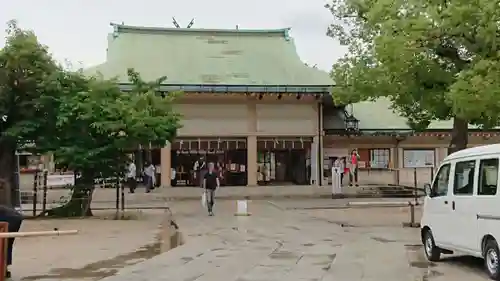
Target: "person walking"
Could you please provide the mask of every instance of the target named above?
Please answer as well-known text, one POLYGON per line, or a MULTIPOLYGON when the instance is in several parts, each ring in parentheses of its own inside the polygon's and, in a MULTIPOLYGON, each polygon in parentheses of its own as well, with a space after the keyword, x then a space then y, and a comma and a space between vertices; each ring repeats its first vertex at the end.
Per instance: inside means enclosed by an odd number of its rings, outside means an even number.
POLYGON ((343 176, 345 176, 349 175, 350 171, 350 170, 347 164, 347 157, 342 157, 342 161, 344 168, 343 176))
POLYGON ((352 186, 354 181, 355 186, 359 186, 358 183, 358 170, 359 154, 358 154, 356 149, 352 150, 350 158, 350 184, 348 185, 352 186))
POLYGON ((128 164, 126 177, 127 177, 126 181, 129 188, 130 193, 135 193, 135 190, 137 186, 136 173, 136 167, 135 163, 131 160, 129 160, 129 164, 128 164))
MULTIPOLYGON (((4 205, 0 205, 0 222, 8 222, 8 232, 19 232, 23 219, 23 215, 22 215, 14 209, 10 207, 4 205)), ((6 270, 4 274, 5 278, 11 278, 11 273, 8 266, 12 265, 13 251, 14 242, 15 238, 7 238, 6 261, 6 270)))
POLYGON ((344 176, 345 167, 344 162, 342 157, 338 157, 335 161, 334 163, 334 167, 336 167, 338 169, 340 177, 340 184, 342 187, 342 184, 344 176))
POLYGON ((146 193, 150 193, 153 188, 154 188, 155 172, 155 168, 153 164, 148 162, 145 163, 144 174, 144 182, 146 190, 146 193))
POLYGON ((214 168, 214 162, 213 164, 212 162, 208 164, 208 170, 203 179, 203 185, 205 193, 205 197, 207 201, 207 205, 209 217, 214 215, 213 210, 214 203, 215 197, 215 192, 218 187, 220 187, 220 181, 217 173, 214 168))
MULTIPOLYGON (((8 229, 5 231, 12 232, 19 232, 22 223, 24 218, 22 214, 14 208, 12 207, 12 203, 10 199, 10 192, 11 188, 10 184, 6 181, 0 179, 0 191, 4 192, 4 196, 0 198, 0 222, 8 222, 8 229)), ((5 271, 0 273, 0 274, 4 274, 4 278, 11 278, 11 273, 9 268, 12 264, 14 242, 16 238, 7 238, 6 242, 3 255, 6 260, 4 260, 5 264, 5 271)))
POLYGON ((203 182, 204 176, 206 172, 206 163, 203 157, 201 155, 199 159, 200 160, 196 160, 193 167, 193 175, 195 182, 195 186, 196 184, 202 188, 203 188, 203 182))

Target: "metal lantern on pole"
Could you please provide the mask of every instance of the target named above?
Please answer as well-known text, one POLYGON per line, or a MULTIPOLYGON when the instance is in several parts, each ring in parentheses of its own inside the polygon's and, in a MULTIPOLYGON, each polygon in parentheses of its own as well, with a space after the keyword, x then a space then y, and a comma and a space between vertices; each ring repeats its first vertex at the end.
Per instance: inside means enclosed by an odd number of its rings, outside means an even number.
POLYGON ((353 115, 348 115, 345 120, 345 127, 348 132, 358 132, 359 128, 359 120, 352 116, 353 115))
POLYGON ((351 104, 347 106, 349 108, 348 112, 346 109, 348 109, 346 107, 344 111, 345 117, 345 128, 348 133, 357 133, 359 130, 359 120, 354 117, 353 110, 353 105, 351 104))

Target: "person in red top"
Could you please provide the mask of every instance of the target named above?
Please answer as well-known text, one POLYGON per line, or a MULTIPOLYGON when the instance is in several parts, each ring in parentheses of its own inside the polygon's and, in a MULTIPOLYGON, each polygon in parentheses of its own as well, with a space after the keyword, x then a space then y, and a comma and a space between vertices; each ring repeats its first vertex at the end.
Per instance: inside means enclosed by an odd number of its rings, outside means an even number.
POLYGON ((358 183, 358 168, 359 154, 358 154, 356 149, 355 149, 351 152, 350 159, 350 170, 349 177, 350 181, 349 186, 352 186, 354 181, 355 186, 359 186, 358 183))

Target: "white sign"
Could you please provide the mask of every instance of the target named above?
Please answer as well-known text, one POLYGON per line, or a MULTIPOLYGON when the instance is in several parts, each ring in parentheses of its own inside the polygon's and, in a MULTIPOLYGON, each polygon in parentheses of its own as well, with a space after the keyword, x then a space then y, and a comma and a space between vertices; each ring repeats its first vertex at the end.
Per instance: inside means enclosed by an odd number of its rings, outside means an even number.
POLYGON ((55 187, 72 186, 75 184, 74 180, 74 176, 73 174, 69 174, 67 175, 48 175, 47 178, 47 186, 50 187, 55 187))
POLYGON ((434 167, 435 163, 435 150, 404 150, 403 153, 403 167, 406 168, 415 168, 434 167))

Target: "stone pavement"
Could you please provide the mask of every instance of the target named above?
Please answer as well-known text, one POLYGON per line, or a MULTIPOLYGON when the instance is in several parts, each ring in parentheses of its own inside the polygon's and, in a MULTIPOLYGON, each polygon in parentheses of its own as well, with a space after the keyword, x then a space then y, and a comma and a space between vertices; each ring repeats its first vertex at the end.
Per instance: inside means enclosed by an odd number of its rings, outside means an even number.
POLYGON ((28 220, 23 223, 21 231, 44 231, 56 229, 63 230, 70 230, 75 229, 79 231, 79 235, 63 236, 20 238, 16 239, 13 265, 11 269, 13 273, 13 281, 24 280, 76 280, 80 281, 95 280, 114 274, 119 268, 139 262, 158 254, 159 245, 156 238, 158 225, 161 220, 162 211, 154 211, 157 213, 135 214, 138 219, 130 220, 111 220, 113 212, 95 212, 101 218, 83 219, 64 219, 28 220))
MULTIPOLYGON (((245 199, 288 199, 292 198, 297 199, 326 198, 331 198, 331 187, 327 186, 303 186, 292 185, 288 186, 269 186, 247 187, 223 187, 217 190, 217 198, 226 200, 245 199)), ((177 187, 175 188, 159 188, 150 193, 145 193, 143 188, 139 188, 135 194, 130 194, 125 189, 125 207, 139 208, 165 207, 169 201, 193 200, 200 200, 202 192, 200 188, 192 187, 177 187)), ((343 187, 343 195, 349 198, 376 198, 401 195, 407 196, 412 194, 407 191, 403 193, 399 192, 389 194, 379 192, 381 186, 371 185, 356 187, 343 187)), ((108 188, 99 188, 95 190, 93 198, 93 207, 105 209, 114 208, 116 200, 116 190, 108 188)), ((47 195, 47 207, 57 206, 67 198, 69 198, 70 190, 66 189, 49 189, 47 195)), ((23 210, 28 213, 33 209, 33 204, 23 204, 23 210)), ((39 191, 37 195, 38 202, 42 201, 42 195, 39 191)), ((36 207, 39 211, 42 207, 42 203, 37 203, 36 207)))
POLYGON ((482 271, 475 261, 471 262, 456 258, 437 264, 430 264, 425 261, 420 245, 418 229, 402 229, 398 219, 393 208, 359 209, 354 220, 349 214, 349 209, 309 210, 296 210, 280 208, 278 204, 269 204, 263 201, 250 201, 251 217, 233 217, 234 202, 217 202, 217 213, 215 217, 207 217, 201 207, 188 202, 174 202, 171 208, 179 210, 175 215, 181 229, 199 229, 195 231, 187 231, 186 238, 187 244, 143 262, 120 270, 117 275, 105 278, 104 281, 148 280, 183 281, 189 280, 194 281, 246 281, 303 280, 316 281, 325 280, 348 281, 422 281, 426 280, 439 281, 466 281, 487 280, 482 271), (355 223, 343 227, 336 220, 337 215, 355 223), (385 224, 373 224, 374 219, 382 217, 385 224))

